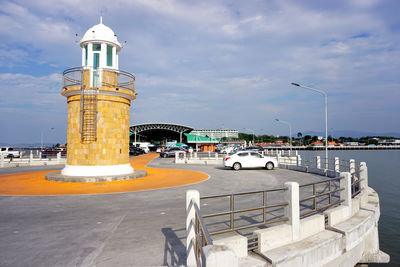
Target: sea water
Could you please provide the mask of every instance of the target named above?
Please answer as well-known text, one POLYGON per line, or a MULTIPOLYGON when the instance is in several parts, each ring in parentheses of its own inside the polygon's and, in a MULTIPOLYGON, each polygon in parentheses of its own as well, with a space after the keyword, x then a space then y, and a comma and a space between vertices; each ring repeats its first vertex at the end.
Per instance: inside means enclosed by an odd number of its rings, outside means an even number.
MULTIPOLYGON (((342 160, 347 160, 354 159, 357 163, 362 162, 366 162, 368 169, 368 178, 369 186, 373 188, 378 194, 380 199, 380 206, 381 214, 378 226, 380 243, 380 249, 391 256, 390 266, 400 266, 400 150, 329 150, 328 158, 338 157, 342 160)), ((309 158, 317 156, 325 157, 325 150, 321 151, 299 151, 300 155, 305 158, 309 158)), ((369 265, 372 266, 384 266, 382 265, 369 265)))

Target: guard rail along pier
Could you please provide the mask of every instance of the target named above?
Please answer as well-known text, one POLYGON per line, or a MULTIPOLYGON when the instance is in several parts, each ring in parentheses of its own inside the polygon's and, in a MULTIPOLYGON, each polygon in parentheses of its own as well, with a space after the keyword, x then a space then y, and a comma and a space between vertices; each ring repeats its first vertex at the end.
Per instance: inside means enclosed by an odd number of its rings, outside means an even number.
POLYGON ((368 171, 365 161, 358 164, 353 160, 347 161, 336 159, 322 159, 318 157, 307 161, 298 156, 280 157, 279 167, 297 171, 311 172, 327 177, 321 181, 300 185, 295 182, 287 182, 281 187, 248 192, 242 192, 203 196, 196 190, 189 190, 186 194, 187 266, 252 266, 256 265, 275 266, 353 266, 359 263, 388 263, 391 257, 379 249, 378 224, 380 215, 379 198, 376 192, 368 186, 368 171))

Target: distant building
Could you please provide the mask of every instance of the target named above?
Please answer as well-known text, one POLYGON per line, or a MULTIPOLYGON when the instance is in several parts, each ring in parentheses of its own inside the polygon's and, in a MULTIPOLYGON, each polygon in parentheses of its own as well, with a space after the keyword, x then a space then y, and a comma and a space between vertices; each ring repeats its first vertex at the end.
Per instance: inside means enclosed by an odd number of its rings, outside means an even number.
POLYGON ((310 145, 314 147, 320 147, 324 146, 324 143, 317 141, 310 144, 310 145))
POLYGON ((400 140, 398 139, 387 139, 385 140, 380 140, 378 143, 381 145, 400 145, 400 140))
POLYGON ((220 129, 216 130, 196 129, 192 131, 191 130, 190 134, 195 135, 207 137, 214 139, 231 138, 238 138, 238 130, 220 129))

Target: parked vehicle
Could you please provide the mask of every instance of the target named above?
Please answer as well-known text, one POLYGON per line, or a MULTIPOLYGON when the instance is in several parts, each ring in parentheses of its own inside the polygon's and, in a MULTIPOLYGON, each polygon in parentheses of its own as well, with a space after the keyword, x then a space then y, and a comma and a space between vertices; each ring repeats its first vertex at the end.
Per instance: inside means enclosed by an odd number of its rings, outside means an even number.
POLYGON ((142 148, 133 146, 130 146, 129 149, 129 154, 131 155, 135 155, 133 156, 144 154, 145 152, 142 148))
POLYGON ((271 157, 261 155, 260 153, 251 151, 241 151, 234 154, 230 155, 224 157, 223 161, 224 167, 229 167, 235 170, 239 170, 242 168, 260 168, 262 167, 268 169, 266 170, 271 170, 275 168, 278 164, 276 159, 271 157))
POLYGON ((67 150, 64 148, 49 148, 41 151, 42 158, 52 157, 56 157, 59 152, 61 152, 61 156, 66 156, 67 150))
POLYGON ((228 154, 233 152, 236 148, 237 147, 229 146, 227 147, 226 147, 220 150, 220 153, 224 153, 228 154))
POLYGON ((249 146, 251 147, 246 147, 245 150, 250 151, 260 152, 264 151, 264 148, 259 146, 249 146))
POLYGON ((11 147, 1 147, 0 152, 0 154, 4 156, 5 157, 13 158, 17 157, 21 157, 22 155, 22 151, 13 150, 15 149, 11 147))
POLYGON ((160 152, 160 157, 166 158, 169 157, 175 156, 175 153, 181 151, 185 152, 185 148, 181 147, 172 147, 170 148, 169 148, 165 150, 160 152))

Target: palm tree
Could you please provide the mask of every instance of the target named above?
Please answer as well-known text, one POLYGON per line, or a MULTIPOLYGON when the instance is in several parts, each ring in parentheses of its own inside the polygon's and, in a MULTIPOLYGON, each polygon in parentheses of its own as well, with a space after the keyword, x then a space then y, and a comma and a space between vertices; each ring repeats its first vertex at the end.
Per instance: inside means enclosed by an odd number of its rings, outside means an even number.
POLYGON ((301 143, 302 134, 303 133, 299 132, 298 131, 297 136, 300 140, 300 146, 302 142, 301 143))

